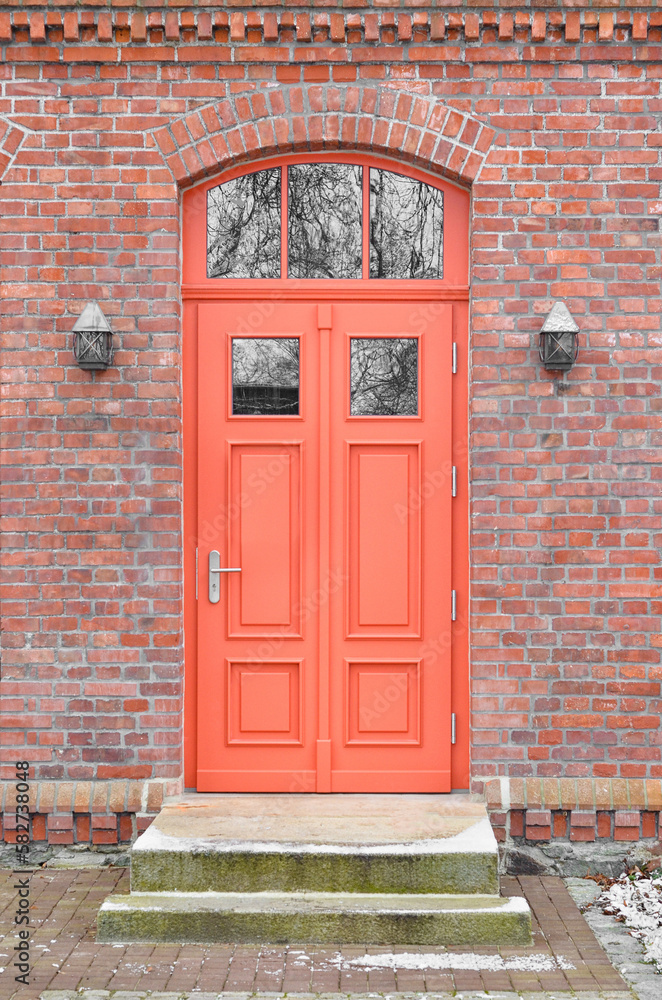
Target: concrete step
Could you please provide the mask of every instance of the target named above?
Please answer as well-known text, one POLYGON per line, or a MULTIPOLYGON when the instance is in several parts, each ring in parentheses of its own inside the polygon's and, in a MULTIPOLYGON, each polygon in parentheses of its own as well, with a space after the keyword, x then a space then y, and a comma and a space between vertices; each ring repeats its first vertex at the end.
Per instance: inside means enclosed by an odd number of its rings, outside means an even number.
POLYGON ((180 891, 185 893, 226 892, 420 893, 498 895, 498 850, 484 804, 467 795, 340 795, 198 794, 183 796, 166 804, 152 825, 134 844, 131 857, 131 887, 136 892, 180 891))
POLYGON ((195 942, 361 944, 390 945, 519 945, 531 943, 531 913, 524 899, 475 894, 465 895, 300 892, 224 893, 132 892, 130 896, 110 896, 102 905, 98 918, 98 940, 105 942, 195 942))

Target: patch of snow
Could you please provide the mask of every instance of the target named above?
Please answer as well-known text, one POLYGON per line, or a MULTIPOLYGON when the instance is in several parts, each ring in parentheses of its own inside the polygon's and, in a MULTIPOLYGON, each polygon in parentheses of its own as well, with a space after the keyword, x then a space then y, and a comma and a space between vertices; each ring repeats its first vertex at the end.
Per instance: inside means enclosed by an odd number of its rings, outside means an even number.
POLYGON ((457 970, 497 972, 506 971, 548 972, 558 970, 571 970, 576 967, 560 955, 556 957, 545 954, 537 954, 513 957, 505 959, 499 955, 483 955, 472 953, 451 953, 446 954, 428 953, 414 953, 366 955, 351 959, 344 959, 338 955, 339 964, 343 968, 362 968, 368 971, 382 968, 416 970, 457 970))
POLYGON ((404 842, 389 842, 374 844, 321 844, 310 842, 247 841, 174 837, 159 830, 154 823, 139 837, 132 847, 132 851, 170 851, 200 853, 214 852, 227 853, 238 851, 244 853, 306 853, 392 855, 462 853, 480 853, 497 854, 497 846, 489 818, 478 821, 459 833, 446 838, 435 838, 404 842))
POLYGON ((662 973, 662 877, 632 876, 624 874, 599 896, 597 901, 602 907, 605 913, 619 917, 629 930, 631 935, 642 943, 645 954, 645 961, 655 964, 658 971, 662 973))

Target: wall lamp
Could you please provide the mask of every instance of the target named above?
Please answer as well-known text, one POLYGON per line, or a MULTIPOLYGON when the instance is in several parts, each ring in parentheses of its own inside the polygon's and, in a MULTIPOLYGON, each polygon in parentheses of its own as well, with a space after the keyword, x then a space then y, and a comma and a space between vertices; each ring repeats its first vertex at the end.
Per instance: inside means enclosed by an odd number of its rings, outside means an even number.
POLYGON ((113 351, 112 330, 100 306, 95 302, 88 302, 73 327, 74 341, 74 354, 76 361, 81 368, 87 370, 105 370, 113 363, 113 351))
POLYGON ((579 328, 565 304, 561 302, 556 302, 546 318, 540 332, 539 341, 539 357, 546 370, 566 371, 571 369, 577 359, 579 346, 578 339, 579 328))

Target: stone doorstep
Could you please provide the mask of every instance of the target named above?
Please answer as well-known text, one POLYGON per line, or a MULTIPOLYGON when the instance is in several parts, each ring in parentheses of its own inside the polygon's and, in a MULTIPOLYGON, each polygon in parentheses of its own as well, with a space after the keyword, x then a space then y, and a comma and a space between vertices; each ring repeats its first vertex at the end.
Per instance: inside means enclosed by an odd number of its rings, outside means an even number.
POLYGON ((503 899, 498 896, 498 847, 483 803, 467 795, 383 795, 191 794, 167 803, 151 827, 136 841, 131 854, 131 895, 108 898, 99 912, 98 931, 100 941, 267 942, 405 944, 523 944, 531 939, 531 914, 524 898, 503 899))
POLYGON ((493 896, 458 896, 426 894, 292 893, 175 893, 159 892, 110 897, 102 905, 98 918, 98 939, 105 942, 136 941, 284 943, 348 944, 362 942, 378 945, 408 945, 529 944, 531 939, 531 915, 525 899, 493 896))
POLYGON ((131 855, 132 887, 134 891, 280 891, 454 893, 498 894, 498 847, 483 804, 466 795, 331 795, 188 795, 167 804, 149 829, 135 842, 131 855))

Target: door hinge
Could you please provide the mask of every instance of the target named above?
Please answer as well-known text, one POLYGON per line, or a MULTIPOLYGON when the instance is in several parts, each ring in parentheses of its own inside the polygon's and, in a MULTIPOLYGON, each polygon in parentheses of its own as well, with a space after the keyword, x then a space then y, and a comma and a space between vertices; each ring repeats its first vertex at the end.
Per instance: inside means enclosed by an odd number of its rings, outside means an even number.
POLYGON ((451 592, 451 620, 456 622, 456 612, 457 598, 456 591, 454 588, 451 592))
POLYGON ((457 374, 457 344, 453 341, 452 348, 452 374, 457 374))
POLYGON ((451 715, 451 744, 456 744, 456 713, 452 712, 451 715))
POLYGON ((457 470, 455 466, 452 466, 452 487, 451 491, 452 497, 456 497, 457 493, 457 470))
POLYGON ((199 552, 198 547, 196 547, 195 554, 195 596, 196 602, 198 599, 198 588, 199 566, 199 552))

